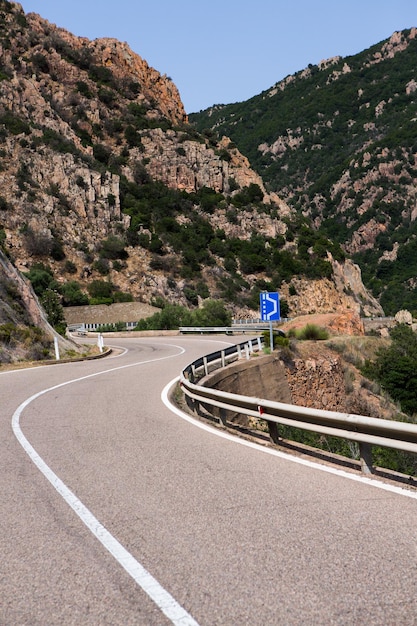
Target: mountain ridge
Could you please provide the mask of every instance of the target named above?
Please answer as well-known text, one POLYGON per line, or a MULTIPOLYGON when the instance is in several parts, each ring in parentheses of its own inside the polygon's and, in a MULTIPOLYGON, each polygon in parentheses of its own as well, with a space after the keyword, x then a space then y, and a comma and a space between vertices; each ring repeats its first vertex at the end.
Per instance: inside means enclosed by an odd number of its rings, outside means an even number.
POLYGON ((310 217, 317 229, 342 245, 345 252, 359 264, 364 274, 365 284, 380 301, 388 313, 395 313, 400 302, 406 307, 417 309, 417 300, 413 286, 414 265, 413 258, 416 217, 416 103, 417 75, 414 60, 417 49, 417 29, 413 27, 405 31, 396 32, 389 38, 356 55, 329 59, 286 78, 267 90, 245 102, 211 108, 199 114, 190 114, 190 120, 200 132, 205 128, 228 135, 248 157, 252 166, 262 176, 267 188, 281 195, 297 213, 310 217), (401 261, 401 254, 406 257, 410 272, 401 261))
POLYGON ((267 189, 261 176, 250 167, 249 161, 228 137, 197 132, 188 122, 177 88, 168 77, 159 74, 125 44, 113 39, 89 41, 56 27, 34 13, 25 15, 19 4, 0 0, 0 245, 14 265, 31 279, 38 296, 51 290, 63 305, 85 304, 87 300, 121 301, 132 298, 150 304, 174 303, 194 308, 207 298, 222 299, 235 317, 257 315, 260 290, 279 290, 289 310, 306 313, 310 310, 351 310, 369 315, 378 314, 382 309, 363 287, 359 271, 328 238, 316 234, 306 219, 300 219, 280 194, 267 189))

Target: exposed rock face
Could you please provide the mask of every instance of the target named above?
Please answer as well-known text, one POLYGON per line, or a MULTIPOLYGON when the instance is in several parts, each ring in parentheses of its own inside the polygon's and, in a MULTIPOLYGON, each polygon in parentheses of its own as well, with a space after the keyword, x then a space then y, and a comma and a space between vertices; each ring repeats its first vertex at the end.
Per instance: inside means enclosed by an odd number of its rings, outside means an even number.
POLYGON ((350 57, 329 59, 286 78, 271 89, 242 103, 225 105, 190 115, 197 129, 210 128, 228 135, 248 156, 253 167, 261 174, 269 189, 275 189, 302 217, 309 216, 317 229, 338 242, 362 269, 365 283, 389 314, 394 315, 398 307, 415 308, 414 268, 417 209, 417 165, 415 145, 415 114, 417 29, 413 27, 393 34, 390 38, 350 57))
MULTIPOLYGON (((168 77, 162 76, 124 43, 111 39, 87 40, 56 27, 35 14, 24 15, 19 4, 4 2, 4 33, 0 35, 2 66, 0 77, 0 142, 2 165, 0 173, 0 233, 3 244, 17 268, 24 272, 38 263, 49 265, 58 284, 76 280, 84 291, 94 280, 109 281, 116 288, 146 303, 160 296, 170 302, 189 304, 184 294, 188 284, 182 254, 174 245, 164 242, 163 254, 156 259, 151 245, 142 245, 139 235, 152 241, 156 234, 155 222, 166 217, 151 218, 142 225, 142 204, 150 201, 140 197, 142 187, 149 181, 160 181, 170 189, 193 195, 187 201, 191 211, 218 233, 218 245, 227 237, 247 242, 255 233, 271 239, 265 246, 284 246, 289 220, 294 214, 285 202, 274 193, 268 193, 260 176, 252 170, 248 161, 225 136, 218 143, 212 136, 199 134, 187 124, 187 117, 177 89, 168 77), (106 267, 100 266, 102 243, 109 237, 120 237, 126 245, 127 258, 108 261, 106 267), (252 186, 260 192, 262 207, 250 202, 236 209, 231 200, 252 186), (195 196, 206 188, 222 196, 216 206, 205 209, 195 196), (136 196, 126 210, 126 201, 131 191, 130 185, 135 185, 136 196), (131 243, 128 234, 140 241, 131 243), (131 223, 137 230, 127 231, 131 223)), ((358 310, 358 301, 353 291, 353 278, 344 276, 345 268, 335 266, 334 278, 310 285, 308 280, 295 280, 297 295, 291 295, 289 286, 283 283, 282 292, 296 312, 358 310), (348 293, 347 280, 352 286, 352 293, 348 293)), ((239 267, 227 270, 224 256, 213 254, 208 265, 201 268, 201 278, 211 297, 221 297, 222 280, 226 284, 234 271, 247 292, 270 277, 266 271, 243 275, 239 267)), ((192 219, 167 207, 166 216, 182 226, 192 219)), ((355 283, 362 300, 370 303, 367 311, 376 310, 357 278, 355 283)), ((233 312, 253 317, 258 314, 237 302, 233 312)))
MULTIPOLYGON (((37 298, 29 282, 26 281, 0 250, 0 324, 12 324, 18 326, 30 325, 42 329, 49 340, 57 339, 60 349, 65 350, 75 350, 79 348, 72 342, 57 334, 47 321, 45 313, 40 306, 37 298)), ((28 358, 28 349, 24 347, 20 351, 22 358, 28 358)), ((0 362, 4 362, 4 358, 0 357, 0 362)), ((0 344, 0 354, 2 351, 0 344)))
POLYGON ((329 353, 326 357, 322 355, 305 359, 296 358, 286 370, 286 376, 291 392, 292 403, 300 406, 342 412, 346 410, 346 393, 343 369, 340 358, 329 353))
POLYGON ((332 280, 326 279, 306 281, 302 278, 294 278, 291 283, 297 293, 293 296, 287 286, 283 286, 282 291, 289 303, 294 316, 319 313, 334 313, 338 311, 342 313, 360 315, 364 317, 371 316, 384 316, 383 309, 364 287, 362 282, 360 268, 355 264, 348 260, 343 263, 332 260, 333 270, 332 280))
POLYGON ((248 160, 237 149, 230 146, 230 141, 225 136, 216 149, 199 142, 187 140, 174 131, 164 132, 160 129, 154 129, 142 137, 143 155, 149 162, 146 168, 151 177, 160 180, 170 187, 176 189, 181 189, 189 193, 197 191, 203 187, 208 187, 220 193, 231 194, 230 184, 232 180, 238 188, 247 187, 251 184, 256 184, 262 189, 267 201, 269 197, 266 192, 261 177, 251 170, 248 160))
POLYGON ((309 324, 318 326, 327 330, 332 335, 342 335, 359 336, 364 334, 364 326, 362 321, 358 314, 353 312, 343 312, 339 313, 326 313, 306 315, 300 315, 282 325, 282 329, 286 332, 292 329, 300 329, 309 324))
MULTIPOLYGON (((319 342, 298 342, 294 352, 288 353, 282 361, 279 354, 259 357, 245 361, 238 362, 211 374, 201 382, 206 386, 239 395, 254 397, 260 400, 269 400, 316 409, 391 419, 398 413, 397 408, 385 398, 381 397, 370 391, 361 383, 362 378, 358 371, 343 360, 341 356, 319 342)), ((228 417, 230 421, 249 428, 259 428, 259 422, 250 417, 239 414, 234 415, 229 413, 228 417)), ((213 414, 218 416, 217 409, 213 409, 213 414)))

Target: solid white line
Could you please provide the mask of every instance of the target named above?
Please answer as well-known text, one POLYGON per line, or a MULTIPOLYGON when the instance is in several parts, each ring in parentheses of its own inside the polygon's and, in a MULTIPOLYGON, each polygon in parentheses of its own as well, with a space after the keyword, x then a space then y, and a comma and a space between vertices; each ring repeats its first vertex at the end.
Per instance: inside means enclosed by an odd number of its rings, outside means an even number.
POLYGON ((181 418, 199 428, 205 431, 233 442, 285 460, 303 465, 307 467, 342 477, 393 493, 415 499, 417 499, 417 493, 394 485, 386 484, 365 476, 357 475, 336 468, 315 463, 306 459, 299 458, 282 451, 266 447, 256 443, 248 441, 213 427, 197 419, 186 413, 171 403, 169 399, 169 391, 179 380, 178 376, 166 385, 161 394, 161 399, 167 408, 181 418))
MULTIPOLYGON (((109 369, 68 381, 43 390, 35 394, 23 402, 17 409, 13 415, 12 426, 15 436, 33 462, 86 526, 125 570, 145 592, 172 623, 176 626, 198 626, 198 624, 159 583, 111 534, 51 469, 39 455, 23 434, 20 425, 20 417, 25 408, 36 399, 45 394, 61 387, 114 371, 125 369, 136 366, 171 358, 178 355, 167 356, 109 369)), ((180 350, 180 354, 185 352, 184 347, 174 346, 180 350)))

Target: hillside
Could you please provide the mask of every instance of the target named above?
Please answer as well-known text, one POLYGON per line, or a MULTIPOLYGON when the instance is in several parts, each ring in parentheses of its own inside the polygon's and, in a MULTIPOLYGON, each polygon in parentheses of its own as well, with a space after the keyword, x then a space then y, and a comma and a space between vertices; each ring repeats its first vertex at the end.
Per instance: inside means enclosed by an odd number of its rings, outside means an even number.
POLYGON ((299 215, 308 216, 319 231, 339 244, 361 267, 365 284, 379 300, 387 314, 393 314, 401 307, 417 310, 417 294, 415 290, 416 263, 417 205, 416 187, 417 181, 417 67, 415 61, 417 50, 417 29, 413 28, 407 31, 394 33, 391 38, 351 57, 329 59, 286 78, 269 89, 245 102, 225 106, 219 105, 189 117, 198 130, 227 135, 249 159, 252 166, 262 177, 268 189, 279 194, 299 215))
POLYGON ((200 134, 189 124, 177 89, 170 78, 162 75, 125 44, 113 39, 87 40, 60 29, 35 14, 25 15, 19 3, 0 1, 0 247, 11 263, 31 280, 36 293, 50 307, 136 300, 159 307, 171 302, 193 308, 206 298, 223 299, 233 316, 258 316, 260 290, 280 290, 286 313, 328 312, 348 309, 368 316, 381 313, 379 305, 363 286, 359 269, 344 254, 339 244, 316 232, 307 218, 300 218, 277 193, 266 190, 262 177, 251 168, 247 159, 225 135, 216 140, 212 133, 200 134))

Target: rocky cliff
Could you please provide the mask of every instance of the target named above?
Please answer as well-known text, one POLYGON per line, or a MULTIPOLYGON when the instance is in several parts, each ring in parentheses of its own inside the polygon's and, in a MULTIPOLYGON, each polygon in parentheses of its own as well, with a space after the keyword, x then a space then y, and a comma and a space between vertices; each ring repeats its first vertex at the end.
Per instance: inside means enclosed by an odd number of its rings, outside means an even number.
POLYGON ((189 117, 199 130, 207 129, 228 135, 249 158, 268 186, 282 196, 302 216, 309 216, 317 229, 341 244, 345 252, 360 265, 365 284, 379 300, 386 313, 392 315, 401 307, 416 309, 417 299, 415 290, 417 209, 416 185, 417 181, 415 115, 417 76, 415 60, 417 49, 417 29, 414 24, 410 29, 393 33, 391 37, 357 54, 345 58, 337 57, 309 66, 245 102, 213 108, 189 117))
POLYGON ((0 63, 0 245, 18 269, 27 272, 40 265, 52 273, 61 294, 66 284, 75 282, 85 295, 94 281, 109 283, 114 294, 153 303, 157 298, 194 307, 207 296, 224 299, 236 315, 257 316, 259 289, 282 289, 291 307, 309 310, 361 309, 365 313, 379 313, 378 303, 367 293, 351 264, 333 260, 331 242, 304 248, 302 258, 297 241, 304 224, 294 222, 294 212, 276 193, 268 193, 260 176, 251 169, 249 161, 226 136, 217 141, 210 133, 197 133, 189 124, 177 89, 168 76, 162 76, 126 44, 113 39, 87 40, 60 29, 34 14, 25 15, 19 4, 1 0, 0 63), (328 278, 312 282, 310 277, 301 277, 305 268, 315 267, 316 278, 324 266, 328 278), (300 258, 292 269, 291 257, 300 258))

